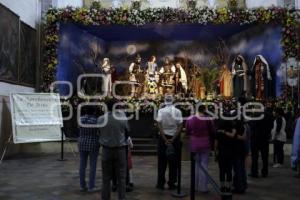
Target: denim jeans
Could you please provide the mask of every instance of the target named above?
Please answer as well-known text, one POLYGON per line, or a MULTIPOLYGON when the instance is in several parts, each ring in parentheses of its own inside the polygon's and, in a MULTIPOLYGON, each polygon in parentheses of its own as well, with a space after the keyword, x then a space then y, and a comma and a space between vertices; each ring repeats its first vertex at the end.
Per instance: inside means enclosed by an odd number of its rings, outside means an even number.
POLYGON ((208 191, 208 180, 207 176, 205 175, 201 169, 200 165, 202 165, 204 169, 208 169, 209 151, 201 153, 196 153, 195 160, 195 185, 196 191, 200 192, 204 192, 208 191))
POLYGON ((97 159, 99 152, 100 151, 81 151, 80 154, 80 166, 79 170, 80 180, 80 187, 83 188, 87 188, 85 177, 87 165, 88 156, 89 158, 90 164, 89 177, 89 181, 88 188, 91 189, 95 187, 96 170, 97 164, 97 159))

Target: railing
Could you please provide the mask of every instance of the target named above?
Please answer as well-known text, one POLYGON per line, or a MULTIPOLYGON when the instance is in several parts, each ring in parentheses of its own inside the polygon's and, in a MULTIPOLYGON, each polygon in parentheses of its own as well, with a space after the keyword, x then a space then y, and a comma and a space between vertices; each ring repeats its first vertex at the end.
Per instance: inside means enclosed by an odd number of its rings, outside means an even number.
MULTIPOLYGON (((220 188, 216 182, 210 175, 206 169, 200 164, 200 168, 201 170, 205 175, 208 179, 209 182, 212 186, 214 190, 217 194, 217 195, 221 197, 222 200, 232 200, 232 194, 230 193, 225 193, 221 192, 220 188)), ((195 200, 195 155, 193 152, 191 155, 191 187, 190 196, 190 200, 195 200)))

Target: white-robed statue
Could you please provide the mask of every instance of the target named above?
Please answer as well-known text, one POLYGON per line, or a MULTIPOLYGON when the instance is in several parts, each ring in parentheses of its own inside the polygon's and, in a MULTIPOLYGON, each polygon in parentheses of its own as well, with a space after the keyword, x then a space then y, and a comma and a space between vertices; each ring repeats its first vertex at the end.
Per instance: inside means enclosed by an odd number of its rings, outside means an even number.
POLYGON ((251 77, 253 88, 253 92, 255 97, 260 100, 270 96, 270 90, 271 81, 272 79, 269 65, 265 58, 261 55, 257 55, 255 59, 251 70, 251 74, 252 78, 251 77))
POLYGON ((243 56, 242 55, 238 55, 235 59, 232 65, 232 77, 233 93, 234 97, 238 98, 242 96, 244 93, 249 91, 249 87, 248 80, 249 80, 248 75, 248 67, 243 56))
POLYGON ((293 139, 292 153, 291 156, 291 165, 293 169, 296 169, 300 164, 300 116, 297 120, 296 126, 293 139))
POLYGON ((156 58, 153 54, 153 57, 152 55, 147 63, 146 70, 146 77, 147 75, 146 82, 147 82, 145 90, 148 94, 154 94, 158 93, 158 84, 159 80, 158 67, 156 62, 156 58))
POLYGON ((106 93, 109 97, 111 95, 112 87, 112 79, 111 75, 113 70, 113 66, 112 68, 109 58, 104 58, 103 61, 103 63, 101 67, 103 75, 104 75, 104 78, 102 86, 102 91, 106 93))
POLYGON ((154 76, 157 72, 157 67, 156 58, 155 56, 151 56, 150 60, 147 62, 147 75, 150 76, 154 76))
POLYGON ((175 92, 178 93, 186 93, 188 88, 187 80, 187 76, 185 71, 181 65, 180 63, 176 63, 175 68, 176 66, 175 77, 175 92))

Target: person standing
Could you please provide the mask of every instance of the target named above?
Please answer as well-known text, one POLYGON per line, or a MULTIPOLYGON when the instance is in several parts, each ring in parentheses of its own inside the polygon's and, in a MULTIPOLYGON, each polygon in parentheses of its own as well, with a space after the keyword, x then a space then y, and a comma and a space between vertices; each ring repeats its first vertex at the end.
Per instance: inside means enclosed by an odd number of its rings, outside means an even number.
POLYGON ((80 119, 82 125, 80 128, 78 143, 78 145, 80 156, 80 165, 79 169, 80 181, 80 190, 84 192, 84 191, 95 192, 95 180, 96 174, 97 160, 99 152, 100 145, 99 144, 99 140, 98 129, 91 126, 96 125, 97 121, 95 114, 95 109, 89 105, 86 109, 83 109, 83 114, 80 119), (85 179, 88 157, 90 162, 89 182, 88 187, 85 179))
POLYGON ((211 138, 213 137, 214 132, 214 128, 213 123, 208 116, 205 115, 206 108, 204 105, 200 105, 198 108, 197 114, 189 118, 186 123, 186 129, 187 135, 191 138, 189 139, 190 147, 190 151, 196 156, 195 160, 196 160, 195 174, 196 174, 195 180, 196 182, 195 186, 197 191, 205 193, 208 192, 208 180, 206 176, 201 169, 201 166, 207 170, 208 168, 208 161, 210 152, 212 148, 211 142, 211 138))
POLYGON ((100 136, 99 140, 102 147, 102 195, 102 200, 109 200, 111 193, 111 182, 113 178, 113 174, 115 174, 117 179, 118 199, 121 200, 127 199, 125 198, 126 188, 126 173, 127 169, 126 150, 128 143, 127 143, 129 128, 128 122, 125 113, 118 110, 113 109, 116 102, 114 99, 107 101, 107 106, 108 112, 98 118, 98 125, 101 126, 100 131, 100 136))
POLYGON ((243 121, 241 120, 236 120, 234 123, 233 135, 234 141, 234 150, 233 169, 234 173, 233 180, 233 184, 234 190, 232 190, 236 193, 241 193, 239 194, 245 193, 246 190, 248 186, 247 185, 247 179, 245 163, 247 154, 247 150, 246 145, 247 136, 243 121))
POLYGON ((271 108, 266 108, 266 110, 264 114, 264 118, 260 120, 253 120, 251 123, 252 127, 251 136, 250 135, 251 141, 251 162, 252 160, 251 168, 251 172, 250 176, 256 178, 260 177, 259 176, 258 168, 258 164, 259 152, 261 155, 262 163, 261 176, 263 177, 267 177, 268 175, 269 161, 269 142, 273 125, 273 121, 272 112, 271 108))
POLYGON ((165 98, 165 107, 158 110, 158 115, 156 120, 158 123, 159 132, 158 151, 158 175, 156 189, 164 189, 165 182, 166 182, 165 178, 165 174, 168 164, 169 166, 169 179, 168 181, 169 189, 175 189, 177 188, 175 184, 177 181, 177 165, 179 157, 180 145, 180 135, 182 127, 182 115, 181 111, 174 106, 173 103, 174 100, 172 95, 167 95, 165 98))
POLYGON ((281 168, 284 162, 284 150, 283 148, 286 141, 286 130, 285 132, 286 126, 286 121, 284 117, 283 118, 284 113, 283 109, 277 107, 273 113, 275 118, 273 128, 271 134, 272 132, 272 140, 274 144, 274 163, 273 167, 276 168, 281 168))
POLYGON ((218 122, 218 127, 215 139, 215 144, 216 160, 218 161, 219 169, 219 175, 221 187, 221 191, 224 192, 231 192, 232 180, 233 161, 234 149, 234 141, 233 137, 229 134, 233 132, 233 125, 232 121, 228 120, 220 120, 219 124, 218 122))
POLYGON ((291 163, 292 169, 297 170, 297 168, 300 164, 300 118, 299 116, 296 122, 296 125, 293 138, 292 152, 291 159, 291 163))

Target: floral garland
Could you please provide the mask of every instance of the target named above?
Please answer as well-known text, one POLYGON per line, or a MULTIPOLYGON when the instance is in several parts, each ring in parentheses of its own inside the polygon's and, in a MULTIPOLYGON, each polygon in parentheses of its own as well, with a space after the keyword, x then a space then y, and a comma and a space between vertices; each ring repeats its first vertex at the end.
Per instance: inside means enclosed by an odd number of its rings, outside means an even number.
POLYGON ((76 8, 68 7, 64 9, 52 9, 48 10, 46 17, 44 47, 43 70, 44 69, 42 90, 49 91, 49 86, 54 80, 56 71, 56 67, 58 63, 57 58, 57 47, 59 39, 58 33, 59 27, 59 22, 73 22, 88 25, 99 25, 97 26, 114 24, 127 25, 134 25, 139 26, 151 23, 159 23, 159 24, 176 22, 177 23, 196 23, 205 25, 208 24, 225 24, 232 23, 241 25, 254 23, 263 24, 273 23, 282 25, 282 46, 284 53, 284 59, 295 57, 299 60, 300 52, 299 37, 298 39, 297 30, 299 27, 299 14, 297 11, 280 8, 245 10, 223 8, 214 10, 206 8, 185 10, 183 9, 159 8, 155 9, 150 8, 142 10, 120 8, 114 9, 103 9, 99 6, 93 6, 89 9, 85 8, 76 8))
MULTIPOLYGON (((123 109, 127 113, 143 115, 147 115, 148 116, 157 113, 157 109, 161 108, 164 104, 163 98, 151 99, 153 100, 147 99, 140 99, 131 98, 127 99, 123 99, 119 100, 120 108, 123 109)), ((282 99, 278 98, 279 99, 270 99, 263 101, 258 101, 254 99, 247 99, 248 102, 252 102, 261 103, 265 106, 273 109, 278 108, 282 108, 285 112, 290 111, 297 112, 297 106, 295 101, 291 100, 282 99)), ((191 106, 196 109, 196 105, 201 102, 197 99, 191 98, 183 98, 181 99, 175 99, 175 103, 176 107, 182 111, 183 116, 190 116, 196 110, 191 110, 191 106)), ((212 104, 219 106, 222 104, 224 111, 229 111, 237 109, 237 101, 232 99, 217 98, 213 100, 205 100, 200 103, 207 103, 208 107, 213 108, 212 104)), ((101 100, 96 100, 80 99, 75 97, 71 99, 64 100, 64 104, 69 103, 76 110, 79 104, 85 102, 98 102, 101 100)), ((62 109, 63 113, 68 113, 70 108, 68 106, 62 105, 62 109)), ((106 103, 110 98, 105 98, 105 99, 100 101, 106 103)), ((98 107, 103 112, 102 108, 98 107)))

